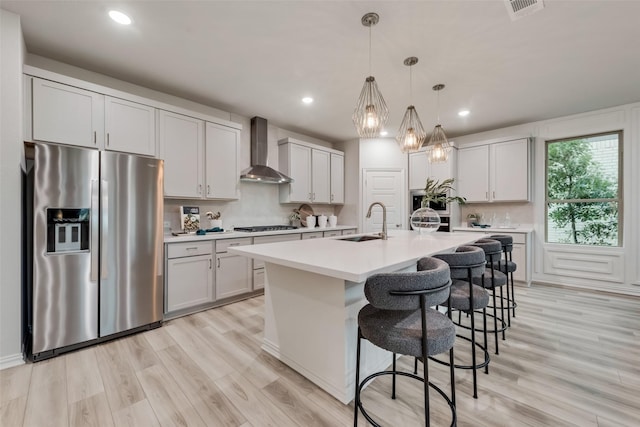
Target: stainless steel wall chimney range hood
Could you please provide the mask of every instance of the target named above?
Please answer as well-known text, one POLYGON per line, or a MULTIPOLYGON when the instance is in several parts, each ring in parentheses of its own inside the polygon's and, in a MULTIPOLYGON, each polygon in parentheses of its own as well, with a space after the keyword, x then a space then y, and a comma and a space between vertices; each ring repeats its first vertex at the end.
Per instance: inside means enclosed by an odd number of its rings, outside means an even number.
POLYGON ((253 117, 251 120, 251 166, 247 169, 243 171, 240 177, 241 181, 257 182, 264 183, 277 184, 292 183, 293 179, 281 173, 266 165, 267 161, 268 148, 267 131, 267 120, 260 117, 253 117))

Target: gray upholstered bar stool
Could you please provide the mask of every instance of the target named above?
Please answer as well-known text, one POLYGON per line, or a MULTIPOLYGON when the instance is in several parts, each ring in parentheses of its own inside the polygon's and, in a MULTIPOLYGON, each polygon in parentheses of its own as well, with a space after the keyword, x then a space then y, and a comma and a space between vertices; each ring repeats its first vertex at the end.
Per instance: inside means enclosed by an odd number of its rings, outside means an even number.
POLYGON ((366 411, 361 400, 361 392, 368 382, 381 375, 392 375, 392 398, 395 399, 395 381, 397 375, 406 376, 423 382, 424 398, 425 426, 430 426, 429 401, 429 387, 433 388, 448 404, 452 414, 452 426, 456 424, 455 399, 455 377, 453 365, 453 348, 455 341, 455 326, 449 317, 430 307, 443 304, 448 300, 451 283, 449 267, 445 262, 434 258, 420 259, 423 270, 418 272, 376 274, 369 277, 365 283, 364 292, 369 304, 362 308, 358 315, 358 334, 356 367, 354 414, 354 426, 357 426, 359 411, 373 426, 379 426, 366 411), (360 381, 360 352, 362 339, 366 339, 376 346, 393 353, 392 370, 377 372, 360 381), (429 382, 428 367, 428 356, 448 352, 451 364, 450 372, 451 392, 450 397, 440 388, 429 382), (396 353, 420 358, 424 366, 424 373, 422 377, 409 373, 396 370, 396 353))
POLYGON ((472 278, 474 283, 492 291, 492 305, 493 311, 494 329, 486 332, 493 332, 495 337, 495 354, 499 354, 499 340, 498 336, 501 331, 503 339, 505 339, 505 333, 507 325, 504 319, 504 308, 502 287, 507 284, 507 276, 503 273, 493 267, 494 261, 498 261, 502 253, 502 246, 499 241, 491 239, 480 239, 470 245, 480 247, 484 251, 487 264, 484 275, 481 277, 472 278), (497 302, 496 289, 500 288, 500 317, 497 313, 497 302))
MULTIPOLYGON (((466 246, 459 246, 455 252, 434 255, 434 257, 447 262, 451 271, 452 284, 450 292, 450 308, 469 314, 471 319, 470 338, 462 335, 456 336, 471 342, 471 348, 472 360, 471 365, 453 365, 458 369, 472 369, 473 381, 473 397, 477 399, 477 368, 484 368, 488 374, 489 355, 487 348, 487 334, 486 311, 489 301, 489 295, 485 289, 480 286, 473 284, 473 278, 480 278, 484 273, 486 264, 484 251, 480 247, 466 246), (483 350, 484 356, 483 361, 478 364, 476 355, 475 320, 475 310, 482 310, 483 316, 484 346, 477 345, 483 350)), ((423 270, 420 260, 418 266, 418 271, 423 270)), ((437 362, 447 364, 436 359, 431 359, 437 362)))
POLYGON ((517 264, 512 260, 513 242, 513 237, 508 235, 492 235, 488 237, 498 241, 502 244, 503 256, 497 263, 494 263, 494 267, 508 276, 510 282, 507 286, 507 323, 510 328, 511 325, 511 314, 515 319, 515 309, 517 305, 515 298, 514 277, 514 273, 517 269, 517 264))

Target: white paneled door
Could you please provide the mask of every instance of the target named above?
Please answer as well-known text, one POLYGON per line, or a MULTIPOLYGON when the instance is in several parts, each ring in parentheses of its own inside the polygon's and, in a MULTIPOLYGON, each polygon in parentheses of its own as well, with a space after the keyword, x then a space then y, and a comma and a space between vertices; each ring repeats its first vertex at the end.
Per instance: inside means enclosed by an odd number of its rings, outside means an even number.
POLYGON ((362 214, 363 228, 364 232, 378 232, 382 230, 382 225, 383 213, 381 208, 377 205, 373 207, 371 218, 366 219, 366 214, 369 206, 374 202, 381 202, 386 206, 387 214, 387 227, 389 231, 396 229, 404 229, 406 223, 405 182, 405 171, 401 169, 378 170, 374 169, 363 169, 363 207, 362 214))

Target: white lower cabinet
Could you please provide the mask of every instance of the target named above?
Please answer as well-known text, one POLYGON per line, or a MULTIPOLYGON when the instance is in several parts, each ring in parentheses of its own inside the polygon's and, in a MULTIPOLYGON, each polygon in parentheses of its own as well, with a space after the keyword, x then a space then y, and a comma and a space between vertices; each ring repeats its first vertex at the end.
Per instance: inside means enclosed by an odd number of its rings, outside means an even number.
POLYGON ((212 302, 214 297, 213 246, 211 242, 194 243, 179 243, 167 244, 166 282, 165 313, 169 313, 212 302))
POLYGON ((225 239, 216 241, 216 289, 215 296, 217 300, 234 296, 246 293, 252 290, 252 266, 251 259, 240 255, 233 254, 228 252, 227 248, 235 246, 248 245, 252 244, 252 238, 225 239))

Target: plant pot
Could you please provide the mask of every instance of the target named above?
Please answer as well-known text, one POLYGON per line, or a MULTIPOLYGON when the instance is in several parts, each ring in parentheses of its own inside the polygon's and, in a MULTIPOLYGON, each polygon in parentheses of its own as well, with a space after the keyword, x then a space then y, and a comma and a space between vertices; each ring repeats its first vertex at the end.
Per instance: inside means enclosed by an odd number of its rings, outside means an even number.
POLYGON ((421 233, 425 233, 437 231, 441 224, 441 220, 438 212, 428 207, 425 207, 415 210, 411 216, 411 226, 413 230, 417 230, 421 232, 421 233))

